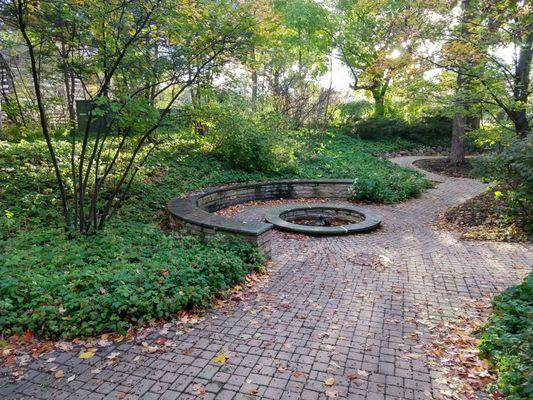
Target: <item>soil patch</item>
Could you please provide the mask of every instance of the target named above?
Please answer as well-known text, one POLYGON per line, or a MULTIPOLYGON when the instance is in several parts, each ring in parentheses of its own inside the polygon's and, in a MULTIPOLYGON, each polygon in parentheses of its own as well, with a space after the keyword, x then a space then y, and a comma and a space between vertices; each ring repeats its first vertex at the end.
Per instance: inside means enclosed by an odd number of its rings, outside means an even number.
POLYGON ((434 159, 424 159, 418 160, 413 163, 416 166, 429 172, 443 175, 453 177, 474 178, 478 178, 474 171, 472 162, 468 158, 465 162, 453 165, 448 162, 446 158, 436 158, 434 159))
POLYGON ((506 207, 504 202, 495 198, 492 191, 488 191, 446 211, 438 217, 437 224, 440 228, 449 229, 460 232, 464 239, 512 242, 522 242, 531 241, 533 237, 521 228, 517 223, 506 216, 507 212, 506 207))

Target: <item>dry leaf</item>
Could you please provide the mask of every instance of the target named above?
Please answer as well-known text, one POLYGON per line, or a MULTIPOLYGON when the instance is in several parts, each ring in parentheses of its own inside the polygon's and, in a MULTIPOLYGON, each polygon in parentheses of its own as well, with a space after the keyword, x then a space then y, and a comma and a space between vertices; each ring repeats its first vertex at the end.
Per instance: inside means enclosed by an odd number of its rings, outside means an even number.
POLYGON ((206 394, 206 391, 203 385, 198 383, 199 384, 194 384, 192 387, 192 391, 194 395, 202 397, 206 394))
POLYGON ((221 364, 225 364, 229 358, 229 356, 223 353, 217 356, 212 359, 212 362, 221 364))
POLYGON ((65 376, 64 371, 60 370, 57 370, 54 375, 54 377, 57 379, 59 379, 65 376))
POLYGON ((83 352, 79 355, 79 358, 83 359, 87 359, 91 358, 95 355, 95 351, 88 351, 90 350, 83 352))
POLYGON ((334 378, 333 377, 329 377, 331 378, 326 379, 324 383, 327 386, 333 386, 335 382, 334 378))
POLYGON ((118 352, 113 352, 109 354, 106 358, 112 360, 119 356, 122 353, 118 352))
POLYGON ((71 351, 73 350, 73 346, 71 343, 62 341, 56 344, 55 347, 67 352, 71 351))

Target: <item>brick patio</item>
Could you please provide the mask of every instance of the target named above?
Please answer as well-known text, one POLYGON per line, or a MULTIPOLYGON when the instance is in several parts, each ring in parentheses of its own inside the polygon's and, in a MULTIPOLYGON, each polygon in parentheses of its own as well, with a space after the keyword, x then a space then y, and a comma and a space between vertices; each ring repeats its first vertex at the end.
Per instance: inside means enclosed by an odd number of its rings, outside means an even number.
MULTIPOLYGON (((243 301, 209 313, 189 332, 177 335, 172 331, 167 334, 178 346, 164 353, 148 354, 140 344, 124 343, 100 349, 92 359, 80 360, 75 353, 56 352, 30 364, 27 379, 15 382, 0 373, 0 399, 194 399, 199 387, 206 390, 203 399, 323 399, 330 397, 353 399, 429 399, 439 395, 439 372, 430 368, 421 345, 431 340, 427 326, 416 321, 448 319, 461 304, 481 297, 488 297, 519 281, 528 271, 533 263, 532 245, 465 241, 459 240, 457 234, 436 229, 432 225, 437 213, 462 202, 482 192, 485 186, 478 181, 427 174, 430 179, 440 182, 421 197, 395 206, 364 206, 383 215, 383 228, 370 234, 338 237, 299 237, 276 232, 273 237, 272 256, 268 280, 243 301), (116 362, 101 369, 105 355, 117 351, 121 353, 116 362), (56 379, 49 370, 52 364, 65 371, 65 378, 56 379), (216 364, 211 360, 222 352, 230 357, 225 364, 216 364), (333 386, 324 385, 329 378, 334 378, 333 386), (56 357, 52 363, 44 363, 48 357, 56 357)), ((245 207, 236 217, 245 220, 261 220, 268 206, 245 207)), ((408 167, 418 157, 402 157, 393 161, 408 167)))

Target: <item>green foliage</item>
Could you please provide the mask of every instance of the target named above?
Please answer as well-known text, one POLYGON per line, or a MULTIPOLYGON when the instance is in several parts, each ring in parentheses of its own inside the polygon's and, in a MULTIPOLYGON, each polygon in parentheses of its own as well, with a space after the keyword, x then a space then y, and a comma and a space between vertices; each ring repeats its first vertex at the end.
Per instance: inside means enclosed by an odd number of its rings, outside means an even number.
POLYGON ((247 112, 241 107, 232 106, 226 103, 218 107, 212 131, 207 139, 213 148, 213 154, 229 164, 233 168, 251 172, 256 171, 270 173, 286 172, 294 169, 294 142, 290 140, 286 126, 281 118, 275 115, 258 115, 247 112))
POLYGON ((476 162, 477 173, 493 181, 493 186, 497 188, 495 195, 505 201, 509 208, 509 216, 518 220, 527 232, 533 232, 533 136, 530 135, 523 139, 517 139, 500 153, 485 156, 476 162))
POLYGON ((0 284, 0 330, 7 335, 27 329, 44 337, 93 335, 106 331, 124 331, 133 324, 175 315, 180 311, 194 306, 203 307, 208 306, 214 295, 242 281, 245 275, 259 266, 260 260, 256 252, 248 245, 223 243, 218 240, 211 240, 208 246, 192 238, 175 238, 162 232, 155 227, 138 224, 123 224, 89 238, 82 237, 69 240, 61 239, 61 231, 43 230, 19 236, 18 240, 5 248, 6 253, 0 269, 2 276, 0 284))
POLYGON ((349 127, 353 125, 364 118, 369 116, 372 111, 372 104, 364 100, 360 100, 342 104, 339 107, 339 122, 340 126, 345 125, 349 127))
POLYGON ((418 122, 408 123, 399 119, 373 118, 361 121, 355 125, 355 131, 361 138, 374 140, 378 139, 397 138, 397 137, 417 142, 422 144, 439 145, 449 145, 451 138, 452 122, 445 118, 431 117, 418 122))
POLYGON ((508 289, 494 299, 493 304, 494 308, 488 323, 483 327, 479 334, 481 340, 479 345, 482 355, 489 358, 498 370, 498 378, 496 382, 497 387, 508 400, 530 399, 533 395, 533 286, 533 274, 529 274, 521 284, 508 289))
POLYGON ((356 200, 367 202, 390 203, 395 203, 406 200, 411 197, 415 197, 420 195, 423 189, 431 187, 431 183, 425 179, 422 174, 414 174, 407 170, 400 169, 390 164, 384 168, 377 170, 367 169, 356 177, 352 189, 352 198, 356 200))

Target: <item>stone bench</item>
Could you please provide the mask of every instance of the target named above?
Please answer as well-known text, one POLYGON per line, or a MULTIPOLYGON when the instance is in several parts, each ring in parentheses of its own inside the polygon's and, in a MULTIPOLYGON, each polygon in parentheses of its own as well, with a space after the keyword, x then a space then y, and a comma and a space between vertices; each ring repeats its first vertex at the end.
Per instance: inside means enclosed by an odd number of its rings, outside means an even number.
POLYGON ((244 222, 213 214, 212 213, 230 206, 251 201, 259 201, 281 199, 312 198, 322 198, 344 200, 349 198, 353 180, 347 179, 323 179, 321 180, 288 180, 234 184, 209 188, 180 197, 173 198, 168 205, 168 209, 172 228, 205 237, 217 234, 221 234, 233 239, 237 238, 251 243, 256 246, 261 254, 270 259, 270 238, 273 225, 265 222, 244 222))

